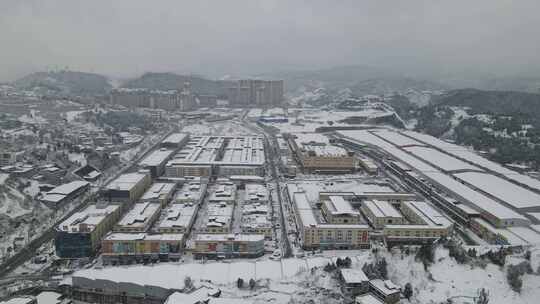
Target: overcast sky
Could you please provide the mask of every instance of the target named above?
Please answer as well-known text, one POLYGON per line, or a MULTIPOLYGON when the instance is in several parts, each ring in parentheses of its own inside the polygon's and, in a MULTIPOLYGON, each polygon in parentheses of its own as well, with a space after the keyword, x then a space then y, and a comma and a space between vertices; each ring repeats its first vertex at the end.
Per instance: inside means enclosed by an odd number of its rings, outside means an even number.
POLYGON ((227 73, 258 73, 280 70, 306 68, 314 69, 340 65, 363 65, 393 67, 405 71, 482 71, 498 73, 529 73, 540 70, 540 1, 536 0, 409 0, 405 1, 367 0, 307 0, 303 1, 211 0, 182 1, 178 0, 0 0, 0 81, 8 81, 29 72, 67 66, 72 70, 89 71, 123 77, 154 71, 192 72, 216 76, 227 73))

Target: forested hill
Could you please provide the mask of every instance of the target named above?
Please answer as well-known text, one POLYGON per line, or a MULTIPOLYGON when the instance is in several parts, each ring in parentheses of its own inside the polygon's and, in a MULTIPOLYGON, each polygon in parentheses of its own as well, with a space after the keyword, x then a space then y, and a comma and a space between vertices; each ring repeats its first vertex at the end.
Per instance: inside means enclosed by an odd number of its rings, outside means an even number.
POLYGON ((13 85, 19 89, 28 90, 35 90, 37 89, 60 94, 75 95, 99 95, 106 94, 112 87, 106 77, 98 74, 72 71, 59 71, 57 72, 37 72, 28 75, 15 81, 13 85))
POLYGON ((450 91, 442 95, 432 97, 431 104, 435 106, 462 106, 469 107, 472 113, 483 113, 495 115, 524 116, 529 117, 533 120, 540 121, 540 94, 522 92, 508 91, 486 91, 474 89, 463 89, 450 91))
POLYGON ((194 92, 198 94, 210 94, 219 96, 223 96, 226 92, 226 88, 230 86, 230 82, 224 81, 215 81, 196 76, 180 75, 172 73, 146 73, 139 77, 128 81, 122 85, 122 87, 129 88, 143 88, 159 90, 170 90, 181 89, 185 82, 190 82, 194 92))

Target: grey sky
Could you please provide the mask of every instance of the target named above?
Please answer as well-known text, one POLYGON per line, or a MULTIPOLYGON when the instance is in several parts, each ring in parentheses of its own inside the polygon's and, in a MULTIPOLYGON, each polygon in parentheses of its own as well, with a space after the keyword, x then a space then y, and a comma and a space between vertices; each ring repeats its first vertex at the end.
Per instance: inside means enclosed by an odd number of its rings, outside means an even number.
POLYGON ((391 67, 405 71, 446 71, 477 70, 499 73, 527 73, 540 70, 539 0, 440 0, 374 1, 349 0, 262 1, 252 0, 198 0, 190 1, 168 0, 141 1, 137 0, 0 0, 0 81, 11 80, 26 73, 48 68, 69 66, 72 70, 92 71, 117 76, 131 76, 147 71, 165 71, 190 72, 217 75, 225 73, 254 73, 295 68, 320 68, 338 65, 354 64, 391 67))

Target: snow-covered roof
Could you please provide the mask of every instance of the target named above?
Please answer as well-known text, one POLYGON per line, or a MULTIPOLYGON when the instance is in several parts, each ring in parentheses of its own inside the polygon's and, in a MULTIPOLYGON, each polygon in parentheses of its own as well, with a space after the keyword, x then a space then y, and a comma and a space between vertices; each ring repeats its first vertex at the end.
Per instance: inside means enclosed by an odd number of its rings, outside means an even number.
POLYGON ((361 203, 366 207, 376 216, 374 217, 386 217, 401 218, 403 217, 388 201, 378 200, 366 200, 361 203))
POLYGON ((163 149, 159 149, 154 151, 144 158, 139 164, 141 167, 158 166, 164 164, 168 159, 175 152, 172 150, 163 149))
POLYGON ((445 171, 466 170, 481 170, 480 168, 471 165, 467 163, 449 155, 438 151, 432 148, 424 147, 413 146, 411 147, 404 147, 403 149, 410 152, 414 155, 426 161, 431 164, 440 168, 445 171))
POLYGON ((90 232, 94 230, 96 226, 108 216, 115 211, 120 208, 120 205, 111 204, 100 206, 94 204, 87 206, 84 210, 77 212, 72 215, 58 226, 58 230, 66 232, 90 232))
POLYGON ((359 211, 353 208, 350 201, 344 199, 343 196, 339 196, 331 195, 328 200, 324 200, 323 203, 326 207, 328 211, 334 215, 347 215, 356 216, 360 215, 359 211))
POLYGON ((147 177, 147 174, 137 172, 135 173, 128 173, 120 175, 120 176, 107 185, 107 189, 112 190, 118 190, 129 191, 132 189, 139 183, 147 177))
POLYGON ((172 193, 175 189, 176 185, 173 183, 154 183, 143 195, 141 198, 141 201, 154 200, 159 199, 163 196, 172 195, 172 193))
POLYGON ((192 220, 198 207, 192 205, 184 204, 172 204, 164 211, 164 215, 162 217, 156 225, 157 228, 187 228, 189 224, 192 220))
MULTIPOLYGON (((372 134, 367 130, 348 130, 346 131, 338 131, 339 134, 353 140, 376 146, 405 163, 435 184, 440 186, 467 204, 473 206, 502 220, 519 220, 528 221, 525 217, 509 208, 461 183, 453 178, 434 167, 385 141, 372 134)), ((434 143, 440 140, 433 138, 434 143)), ((419 136, 424 138, 425 136, 419 136)))
POLYGON ((259 242, 264 241, 265 236, 261 234, 197 234, 194 241, 227 241, 250 242, 259 242))
POLYGON ((154 215, 160 211, 161 206, 157 203, 144 202, 135 204, 131 210, 118 222, 117 227, 121 228, 126 227, 144 227, 148 225, 150 220, 154 215))
POLYGON ((399 286, 395 285, 392 281, 388 280, 374 279, 369 282, 372 287, 380 292, 386 296, 396 293, 400 292, 399 286))
POLYGON ((170 135, 161 142, 164 144, 175 144, 177 145, 181 143, 189 134, 185 133, 174 133, 170 135))
POLYGON ((488 193, 510 205, 517 208, 540 207, 540 195, 497 176, 490 174, 475 172, 465 172, 463 173, 453 174, 458 178, 487 193, 488 193))
POLYGON ((346 284, 353 284, 365 282, 369 281, 368 277, 366 275, 362 270, 358 269, 346 268, 342 268, 340 271, 341 275, 343 278, 346 284))
POLYGON ((67 183, 59 186, 47 192, 49 194, 57 194, 68 195, 76 191, 85 186, 89 185, 89 182, 83 181, 72 181, 74 182, 67 183))
POLYGON ((358 304, 384 304, 384 302, 371 294, 362 294, 364 295, 360 295, 355 298, 355 303, 358 304))
POLYGON ((9 299, 5 301, 0 302, 0 304, 30 304, 37 300, 33 297, 27 296, 19 296, 21 297, 16 297, 9 299))
POLYGON ((418 216, 424 220, 425 224, 431 227, 437 226, 438 227, 447 227, 452 225, 452 222, 446 217, 433 208, 429 203, 421 201, 408 201, 402 203, 412 211, 415 212, 418 216))
POLYGON ((163 234, 158 234, 136 233, 109 233, 103 240, 110 241, 141 241, 145 240, 168 241, 182 241, 185 235, 181 234, 173 234, 169 233, 163 234))

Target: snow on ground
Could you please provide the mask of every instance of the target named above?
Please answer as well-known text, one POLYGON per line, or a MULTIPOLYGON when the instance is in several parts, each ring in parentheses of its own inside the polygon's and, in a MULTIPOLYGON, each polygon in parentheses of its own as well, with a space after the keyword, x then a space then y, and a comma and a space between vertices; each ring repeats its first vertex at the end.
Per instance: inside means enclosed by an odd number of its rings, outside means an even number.
POLYGON ((227 121, 209 122, 201 122, 187 125, 183 127, 182 132, 188 132, 195 135, 240 135, 253 134, 254 132, 243 125, 239 122, 234 120, 225 120, 227 121))
POLYGON ((540 275, 524 275, 523 280, 523 289, 520 295, 511 290, 507 282, 505 270, 493 264, 488 264, 485 269, 475 266, 458 264, 455 260, 449 257, 446 249, 439 248, 436 252, 436 263, 430 267, 427 274, 422 264, 414 260, 414 255, 401 257, 401 254, 384 254, 388 264, 389 278, 402 287, 410 281, 414 290, 412 303, 443 303, 449 298, 454 297, 454 303, 472 303, 472 297, 476 296, 479 288, 486 288, 490 294, 490 304, 500 304, 517 303, 530 304, 537 303, 540 296, 540 275), (433 279, 427 278, 430 272, 433 279))
POLYGON ((84 154, 82 153, 69 153, 68 156, 68 158, 71 162, 78 163, 82 166, 85 166, 86 164, 86 159, 84 154))
POLYGON ((9 176, 9 174, 4 173, 0 173, 0 185, 3 185, 9 176))
POLYGON ((15 189, 7 185, 0 193, 0 213, 7 216, 11 218, 16 218, 23 215, 27 214, 31 212, 31 210, 21 207, 21 202, 24 201, 25 197, 24 195, 15 189))
POLYGON ((68 111, 64 113, 68 122, 71 122, 76 119, 78 115, 86 111, 68 111))
POLYGON ((359 111, 330 111, 315 109, 292 108, 288 110, 289 116, 289 122, 283 123, 265 123, 279 129, 282 132, 314 132, 318 127, 339 126, 350 126, 352 125, 338 121, 353 117, 359 117, 372 118, 390 115, 392 113, 387 111, 371 108, 359 111))

